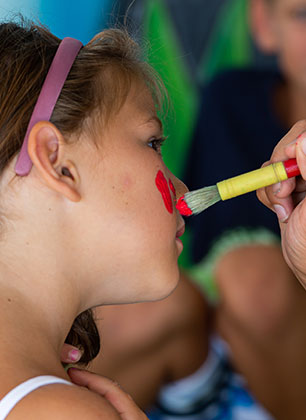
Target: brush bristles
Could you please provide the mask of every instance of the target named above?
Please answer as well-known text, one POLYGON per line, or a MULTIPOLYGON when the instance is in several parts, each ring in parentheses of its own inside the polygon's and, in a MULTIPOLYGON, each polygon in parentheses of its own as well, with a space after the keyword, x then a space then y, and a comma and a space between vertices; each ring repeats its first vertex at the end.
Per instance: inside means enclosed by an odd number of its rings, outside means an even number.
POLYGON ((198 214, 205 210, 209 207, 221 200, 218 189, 216 185, 212 186, 206 187, 193 191, 189 192, 184 195, 184 199, 186 203, 194 215, 198 214))

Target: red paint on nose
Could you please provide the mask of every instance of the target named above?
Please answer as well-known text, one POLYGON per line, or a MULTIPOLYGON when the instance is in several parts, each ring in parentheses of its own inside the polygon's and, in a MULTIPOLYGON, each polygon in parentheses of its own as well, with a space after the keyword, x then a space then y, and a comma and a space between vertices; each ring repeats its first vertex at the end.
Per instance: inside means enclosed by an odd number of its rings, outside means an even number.
POLYGON ((180 214, 184 216, 190 216, 193 214, 191 209, 188 206, 184 199, 184 196, 181 196, 177 202, 176 207, 180 214))
POLYGON ((169 181, 169 186, 171 190, 175 197, 176 197, 176 191, 174 186, 170 178, 169 181))
POLYGON ((169 213, 173 213, 173 205, 171 195, 166 178, 165 177, 161 170, 159 170, 156 176, 155 182, 157 187, 161 194, 166 208, 169 212, 169 213))

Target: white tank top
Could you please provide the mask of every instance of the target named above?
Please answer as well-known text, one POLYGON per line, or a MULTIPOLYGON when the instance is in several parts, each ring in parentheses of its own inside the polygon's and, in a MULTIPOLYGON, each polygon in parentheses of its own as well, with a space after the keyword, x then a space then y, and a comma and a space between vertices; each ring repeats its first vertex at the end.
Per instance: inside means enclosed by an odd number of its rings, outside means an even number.
POLYGON ((66 380, 53 376, 39 376, 30 379, 22 383, 13 389, 7 394, 3 398, 0 402, 0 420, 4 420, 19 401, 27 395, 36 389, 40 387, 52 384, 62 384, 73 385, 72 383, 66 380))

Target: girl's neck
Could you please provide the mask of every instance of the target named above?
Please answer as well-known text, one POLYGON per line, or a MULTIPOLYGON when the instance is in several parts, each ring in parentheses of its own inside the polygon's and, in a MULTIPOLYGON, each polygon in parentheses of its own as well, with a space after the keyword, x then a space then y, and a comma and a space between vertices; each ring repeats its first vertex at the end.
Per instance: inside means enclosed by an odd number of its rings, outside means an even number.
POLYGON ((56 265, 53 271, 47 270, 43 273, 33 267, 33 271, 24 273, 22 277, 18 271, 13 272, 7 265, 0 263, 0 324, 2 340, 0 342, 0 365, 2 373, 2 378, 6 378, 5 371, 10 375, 12 371, 15 380, 23 380, 23 376, 33 376, 41 374, 49 374, 65 376, 65 373, 60 362, 60 354, 62 346, 74 320, 79 312, 79 302, 77 294, 68 287, 70 281, 59 274, 59 269, 56 265))

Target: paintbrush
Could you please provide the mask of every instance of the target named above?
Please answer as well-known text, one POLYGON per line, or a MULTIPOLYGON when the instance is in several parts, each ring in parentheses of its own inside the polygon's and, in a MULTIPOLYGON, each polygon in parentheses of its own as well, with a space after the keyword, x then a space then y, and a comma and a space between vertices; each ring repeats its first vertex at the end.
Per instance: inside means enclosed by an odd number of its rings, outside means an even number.
POLYGON ((196 215, 200 213, 221 200, 223 201, 268 186, 288 179, 301 174, 297 165, 296 159, 290 159, 286 161, 274 163, 256 170, 219 182, 215 185, 202 188, 194 191, 188 192, 177 200, 176 207, 182 215, 187 216, 196 215))

